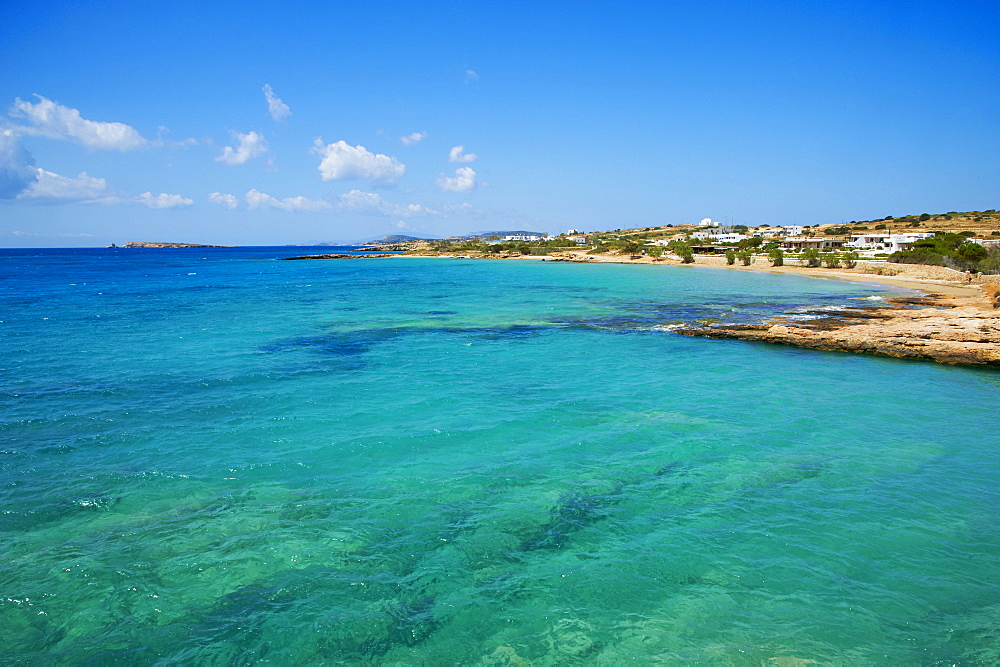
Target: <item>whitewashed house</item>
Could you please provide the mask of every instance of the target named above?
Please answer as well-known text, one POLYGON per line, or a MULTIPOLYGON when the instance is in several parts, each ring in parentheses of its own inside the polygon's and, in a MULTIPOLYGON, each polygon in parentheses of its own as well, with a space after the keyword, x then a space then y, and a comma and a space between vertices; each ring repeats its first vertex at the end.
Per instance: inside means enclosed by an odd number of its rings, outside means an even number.
POLYGON ((542 236, 538 235, 506 235, 503 240, 508 241, 538 241, 542 239, 542 236))
POLYGON ((698 231, 691 235, 693 239, 701 240, 713 243, 737 243, 747 238, 744 234, 730 232, 728 233, 723 233, 716 231, 698 231))
POLYGON ((752 232, 752 236, 766 238, 772 238, 778 236, 782 236, 786 235, 783 227, 769 227, 765 226, 755 228, 752 232))
POLYGON ((983 246, 987 248, 996 248, 1000 247, 1000 238, 969 238, 968 241, 976 243, 983 246))
POLYGON ((780 242, 782 248, 794 251, 800 251, 808 249, 814 249, 821 250, 837 248, 843 246, 845 242, 841 239, 837 239, 812 237, 789 237, 780 242))
POLYGON ((859 234, 851 235, 845 246, 853 249, 889 253, 905 250, 911 247, 913 243, 921 239, 934 236, 934 233, 922 232, 914 232, 898 234, 885 233, 859 234))

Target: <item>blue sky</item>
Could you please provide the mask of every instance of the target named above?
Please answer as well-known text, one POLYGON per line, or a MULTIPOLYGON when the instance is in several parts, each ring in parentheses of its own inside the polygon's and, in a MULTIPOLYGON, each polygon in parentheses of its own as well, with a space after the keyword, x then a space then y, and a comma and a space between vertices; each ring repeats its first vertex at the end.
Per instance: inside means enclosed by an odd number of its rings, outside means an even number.
POLYGON ((6 8, 0 35, 0 247, 90 246, 141 240, 257 245, 357 240, 394 233, 434 236, 493 229, 598 230, 714 219, 749 224, 814 224, 918 213, 1000 208, 1000 3, 990 2, 501 2, 384 2, 210 3, 166 2, 15 3, 6 8))

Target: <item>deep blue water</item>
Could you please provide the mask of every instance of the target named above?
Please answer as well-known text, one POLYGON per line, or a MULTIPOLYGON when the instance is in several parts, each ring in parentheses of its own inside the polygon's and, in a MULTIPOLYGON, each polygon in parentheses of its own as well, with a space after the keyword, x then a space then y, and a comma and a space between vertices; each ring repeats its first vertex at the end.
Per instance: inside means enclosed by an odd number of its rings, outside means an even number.
POLYGON ((789 310, 855 303, 887 288, 790 276, 682 267, 403 258, 281 262, 273 259, 336 249, 287 248, 2 250, 0 254, 0 634, 5 662, 20 663, 479 663, 649 662, 792 665, 802 662, 964 664, 1000 662, 998 409, 1000 376, 996 371, 675 335, 670 326, 693 321, 746 321, 789 310))

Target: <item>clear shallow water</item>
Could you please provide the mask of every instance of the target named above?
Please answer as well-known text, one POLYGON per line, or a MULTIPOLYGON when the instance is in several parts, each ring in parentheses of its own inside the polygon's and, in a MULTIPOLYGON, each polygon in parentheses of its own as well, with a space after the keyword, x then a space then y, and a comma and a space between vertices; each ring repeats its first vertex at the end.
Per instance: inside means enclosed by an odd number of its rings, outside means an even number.
POLYGON ((417 259, 273 262, 308 248, 4 251, 0 255, 0 556, 0 630, 5 660, 17 662, 241 663, 484 662, 493 664, 640 661, 794 664, 796 660, 927 664, 1000 661, 997 515, 1000 502, 996 423, 1000 376, 993 371, 676 336, 668 325, 706 318, 752 319, 806 305, 835 305, 880 292, 874 287, 796 277, 666 267, 417 259))

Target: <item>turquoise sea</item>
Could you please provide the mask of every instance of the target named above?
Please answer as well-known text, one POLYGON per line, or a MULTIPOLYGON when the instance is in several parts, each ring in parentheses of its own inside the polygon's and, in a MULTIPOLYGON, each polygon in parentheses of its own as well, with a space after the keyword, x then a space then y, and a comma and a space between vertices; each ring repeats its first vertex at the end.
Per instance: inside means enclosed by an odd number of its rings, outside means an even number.
POLYGON ((571 664, 575 663, 844 664, 997 664, 1000 660, 1000 438, 997 434, 1000 372, 676 335, 670 326, 697 320, 742 321, 794 309, 836 306, 890 293, 888 288, 799 277, 683 267, 401 258, 280 262, 274 258, 331 249, 241 248, 164 250, 2 250, 0 256, 0 642, 4 664, 571 664))

